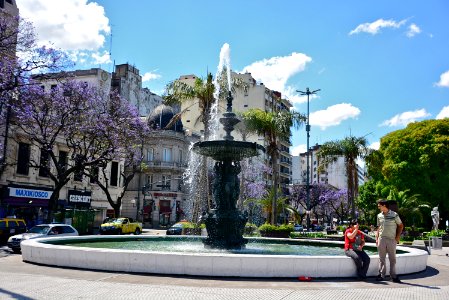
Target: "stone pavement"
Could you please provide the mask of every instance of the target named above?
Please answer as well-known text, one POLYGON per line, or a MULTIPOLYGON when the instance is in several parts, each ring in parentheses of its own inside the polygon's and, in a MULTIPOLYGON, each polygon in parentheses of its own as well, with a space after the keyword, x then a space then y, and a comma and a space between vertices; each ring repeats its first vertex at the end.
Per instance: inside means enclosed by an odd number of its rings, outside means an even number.
POLYGON ((336 278, 316 279, 309 282, 298 281, 297 278, 286 279, 248 278, 219 278, 184 276, 174 276, 139 274, 131 274, 50 267, 21 262, 21 255, 11 255, 0 257, 0 299, 146 299, 254 299, 322 299, 344 300, 355 299, 449 299, 449 248, 445 247, 441 250, 433 250, 428 260, 428 268, 423 272, 401 276, 402 284, 396 284, 388 281, 378 282, 371 278, 366 281, 359 281, 355 279, 340 279, 336 278))

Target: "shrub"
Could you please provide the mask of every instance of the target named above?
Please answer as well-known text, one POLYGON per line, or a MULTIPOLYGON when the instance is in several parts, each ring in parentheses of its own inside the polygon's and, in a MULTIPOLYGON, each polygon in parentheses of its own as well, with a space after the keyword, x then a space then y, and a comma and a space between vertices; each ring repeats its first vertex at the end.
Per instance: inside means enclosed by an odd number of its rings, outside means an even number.
POLYGON ((277 237, 289 237, 290 232, 294 231, 293 225, 289 224, 283 224, 279 226, 273 225, 266 223, 259 227, 259 230, 262 236, 277 237))
POLYGON ((325 236, 325 234, 321 232, 291 232, 290 234, 290 238, 324 238, 325 236))
POLYGON ((445 231, 443 230, 433 230, 427 233, 426 234, 426 238, 433 237, 443 237, 441 236, 445 235, 445 231))
POLYGON ((347 228, 347 226, 345 225, 340 225, 338 226, 337 227, 337 231, 345 232, 347 228))

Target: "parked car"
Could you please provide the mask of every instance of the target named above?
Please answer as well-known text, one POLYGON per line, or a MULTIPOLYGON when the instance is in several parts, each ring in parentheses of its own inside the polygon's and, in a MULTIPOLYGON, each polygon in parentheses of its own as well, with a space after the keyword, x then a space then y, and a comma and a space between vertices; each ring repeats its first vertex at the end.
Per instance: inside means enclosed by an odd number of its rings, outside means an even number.
POLYGON ((138 235, 142 233, 142 224, 133 220, 132 218, 114 218, 103 222, 100 227, 100 234, 129 234, 134 233, 132 234, 138 235))
POLYGON ((304 227, 303 226, 298 224, 294 224, 294 231, 299 232, 300 232, 304 231, 304 227))
POLYGON ((7 245, 10 248, 17 254, 20 250, 20 244, 22 240, 26 240, 31 239, 45 237, 71 236, 79 236, 78 232, 75 228, 70 225, 66 224, 43 224, 34 226, 25 233, 20 234, 11 236, 8 240, 7 245))
POLYGON ((1 218, 0 221, 0 241, 7 241, 10 236, 26 232, 27 229, 25 221, 23 219, 13 218, 1 218))
POLYGON ((185 224, 185 222, 179 222, 177 223, 176 223, 166 230, 166 235, 182 235, 183 231, 183 224, 185 224))

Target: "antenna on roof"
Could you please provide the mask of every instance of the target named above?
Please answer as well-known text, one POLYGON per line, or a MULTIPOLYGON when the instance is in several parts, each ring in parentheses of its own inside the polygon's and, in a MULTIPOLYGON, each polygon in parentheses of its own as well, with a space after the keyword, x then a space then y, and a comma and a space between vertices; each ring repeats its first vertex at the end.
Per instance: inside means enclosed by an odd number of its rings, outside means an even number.
MULTIPOLYGON (((112 56, 112 37, 113 37, 112 33, 112 29, 111 27, 110 38, 109 53, 110 59, 112 56)), ((109 71, 111 72, 109 73, 112 73, 115 68, 115 59, 112 67, 114 69, 109 71)))

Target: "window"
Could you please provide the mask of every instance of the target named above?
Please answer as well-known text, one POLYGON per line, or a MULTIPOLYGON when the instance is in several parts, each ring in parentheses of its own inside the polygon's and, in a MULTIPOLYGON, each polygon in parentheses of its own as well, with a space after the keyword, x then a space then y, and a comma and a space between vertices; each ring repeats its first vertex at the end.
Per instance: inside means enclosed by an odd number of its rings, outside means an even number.
POLYGON ((30 145, 25 143, 19 143, 18 155, 17 168, 17 172, 18 174, 27 175, 29 174, 30 152, 30 145))
POLYGON ((73 233, 75 232, 71 227, 67 226, 63 226, 62 229, 62 233, 73 233))
MULTIPOLYGON (((83 169, 76 171, 74 174, 74 181, 79 181, 80 183, 83 179, 83 173, 84 169, 83 169)), ((82 166, 83 161, 83 157, 82 156, 78 154, 75 158, 75 164, 76 166, 81 168, 83 165, 82 166)))
POLYGON ((56 84, 52 84, 50 87, 50 88, 52 91, 56 89, 57 87, 57 85, 56 84))
POLYGON ((179 163, 183 163, 183 150, 179 150, 179 163))
POLYGON ((163 151, 163 161, 166 162, 171 162, 172 160, 172 149, 170 148, 164 148, 163 151))
POLYGON ((150 187, 152 186, 153 182, 153 175, 146 175, 146 185, 150 187))
POLYGON ((64 151, 59 151, 59 154, 58 163, 60 167, 63 171, 65 171, 67 170, 68 158, 68 152, 64 151))
POLYGON ((166 190, 170 190, 171 186, 171 175, 162 175, 162 189, 166 190))
POLYGON ((46 151, 41 150, 40 159, 39 176, 44 177, 48 177, 49 175, 49 153, 46 151))
POLYGON ((113 186, 117 186, 118 184, 118 174, 119 166, 118 162, 112 162, 111 165, 111 170, 110 185, 113 186))
POLYGON ((153 161, 154 159, 154 150, 153 148, 149 148, 147 152, 147 160, 149 161, 153 161))

